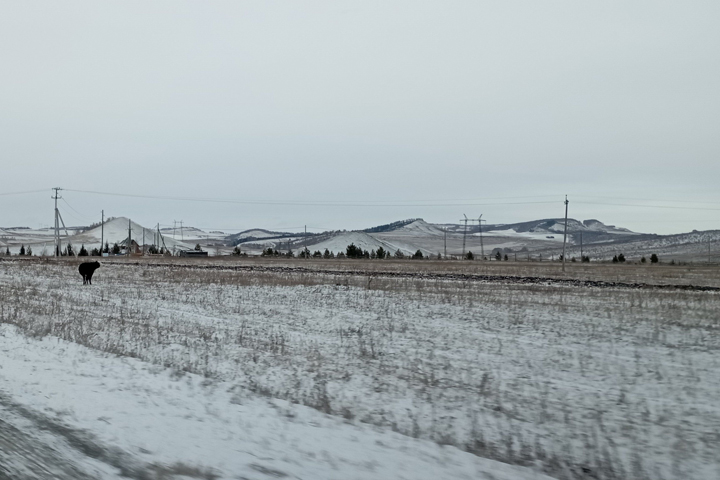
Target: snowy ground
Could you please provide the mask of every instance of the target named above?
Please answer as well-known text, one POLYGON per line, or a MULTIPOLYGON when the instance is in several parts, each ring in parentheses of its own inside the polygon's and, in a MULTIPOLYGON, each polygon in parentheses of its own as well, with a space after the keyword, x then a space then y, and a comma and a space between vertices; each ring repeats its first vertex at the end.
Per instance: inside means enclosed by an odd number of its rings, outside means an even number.
MULTIPOLYGON (((43 416, 43 425, 71 426, 70 433, 61 427, 55 428, 58 438, 54 447, 90 478, 120 478, 121 474, 142 475, 190 478, 379 478, 433 479, 442 478, 543 478, 527 470, 476 457, 452 447, 440 447, 429 441, 418 440, 367 425, 353 425, 310 408, 251 394, 234 384, 160 367, 135 359, 102 353, 71 343, 47 337, 41 340, 24 337, 14 326, 2 325, 0 329, 0 350, 3 355, 0 386, 5 395, 23 406, 21 415, 14 415, 18 430, 38 429, 38 416, 43 416), (93 444, 97 452, 95 458, 86 458, 61 443, 78 443, 78 438, 93 444)), ((24 471, 22 458, 9 458, 0 452, 0 467, 15 473, 24 471)), ((55 468, 67 467, 55 457, 51 462, 55 468)))
POLYGON ((28 433, 27 423, 40 416, 84 439, 94 438, 102 452, 81 465, 89 475, 108 479, 122 468, 199 478, 427 478, 541 478, 541 471, 557 478, 703 479, 720 477, 720 421, 718 368, 720 295, 715 292, 609 289, 333 275, 226 271, 105 265, 96 273, 93 287, 82 288, 74 266, 51 263, 0 263, 1 322, 0 419, 28 433))

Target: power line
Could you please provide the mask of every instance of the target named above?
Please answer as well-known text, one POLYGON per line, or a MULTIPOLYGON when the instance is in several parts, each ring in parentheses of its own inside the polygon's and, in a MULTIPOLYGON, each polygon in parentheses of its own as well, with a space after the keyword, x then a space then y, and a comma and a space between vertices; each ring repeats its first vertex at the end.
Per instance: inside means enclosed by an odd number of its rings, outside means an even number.
POLYGON ((81 213, 74 208, 67 202, 65 198, 61 197, 59 197, 70 209, 79 215, 81 220, 87 220, 91 218, 81 213))
MULTIPOLYGON (((166 196, 161 196, 138 194, 131 194, 69 189, 64 190, 66 191, 80 193, 134 198, 138 198, 179 201, 255 205, 301 206, 351 207, 448 207, 471 206, 513 205, 536 204, 545 204, 556 203, 553 201, 543 201, 476 203, 427 203, 423 204, 397 203, 367 203, 347 202, 337 201, 333 202, 305 201, 274 201, 240 200, 208 198, 194 197, 166 196)), ((537 197, 527 197, 530 198, 539 198, 537 197)))
POLYGON ((716 211, 720 211, 720 208, 694 207, 669 206, 667 205, 645 205, 635 204, 613 203, 587 202, 578 201, 574 203, 590 205, 615 206, 635 207, 640 208, 658 208, 669 209, 692 210, 699 210, 716 211))
POLYGON ((576 195, 577 197, 584 198, 591 198, 610 199, 633 200, 637 201, 658 202, 684 203, 693 204, 701 204, 716 205, 720 205, 720 203, 716 202, 695 201, 687 200, 681 200, 659 199, 652 199, 632 197, 612 197, 589 195, 576 195))
POLYGON ((46 189, 34 190, 27 191, 11 192, 0 193, 0 196, 21 195, 25 194, 38 193, 43 193, 47 191, 47 187, 46 189))

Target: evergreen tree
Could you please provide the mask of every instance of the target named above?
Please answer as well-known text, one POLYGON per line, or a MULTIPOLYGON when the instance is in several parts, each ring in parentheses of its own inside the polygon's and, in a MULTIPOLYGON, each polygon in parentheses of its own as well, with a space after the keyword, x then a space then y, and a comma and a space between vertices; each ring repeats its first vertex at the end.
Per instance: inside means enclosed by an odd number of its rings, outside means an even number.
POLYGON ((19 256, 25 256, 25 249, 24 245, 25 244, 21 245, 21 250, 20 248, 19 256))
POLYGON ((8 246, 7 248, 6 246, 6 250, 5 255, 10 256, 11 254, 8 246))
POLYGON ((508 261, 508 256, 506 253, 504 256, 504 261, 508 261))
POLYGON ((495 255, 495 259, 498 261, 502 260, 501 259, 501 255, 500 251, 497 251, 495 255))
POLYGON ((313 253, 313 257, 316 258, 322 258, 322 254, 319 250, 314 252, 313 253))
POLYGON ((379 259, 384 259, 387 255, 387 253, 383 247, 382 246, 378 248, 376 252, 376 257, 379 259))
POLYGON ((88 253, 84 246, 84 244, 81 244, 81 248, 79 252, 78 251, 78 256, 88 256, 88 253))
POLYGON ((659 259, 657 255, 654 253, 653 253, 650 258, 651 263, 659 263, 659 259))
POLYGON ((352 243, 346 247, 346 254, 347 258, 361 258, 363 255, 362 249, 354 245, 354 243, 352 243))
POLYGON ((412 257, 412 259, 422 259, 424 258, 423 254, 419 248, 412 257))
POLYGON ((405 257, 405 256, 401 250, 399 248, 395 253, 395 257, 401 259, 405 257))
POLYGON ((582 256, 581 258, 581 262, 588 263, 590 262, 590 257, 588 256, 582 256))
POLYGON ((32 256, 33 254, 32 249, 29 245, 26 252, 27 257, 28 256, 32 256))
POLYGON ((619 260, 617 255, 615 255, 612 260, 613 263, 618 263, 619 260))
POLYGON ((465 259, 468 260, 474 260, 474 254, 470 251, 469 250, 465 256, 465 259))
POLYGON ((108 253, 110 252, 109 247, 109 245, 107 241, 105 243, 104 249, 103 247, 102 253, 108 253))
POLYGON ((241 250, 239 246, 237 245, 236 245, 233 250, 232 253, 233 256, 240 256, 241 254, 241 250))
MULTIPOLYGON (((91 251, 90 255, 93 256, 100 256, 101 254, 100 250, 97 248, 93 248, 91 251)), ((152 251, 152 250, 154 247, 154 245, 150 247, 150 253, 157 253, 152 251)))
POLYGON ((647 260, 646 260, 645 256, 642 256, 641 261, 641 263, 644 263, 642 264, 646 263, 647 260))
POLYGON ((370 259, 370 252, 366 250, 363 253, 363 257, 367 259, 370 259))
POLYGON ((377 257, 376 252, 373 248, 370 253, 370 258, 372 259, 376 259, 377 257))
POLYGON ((625 257, 621 252, 618 256, 618 260, 620 263, 624 263, 626 261, 625 257))
POLYGON ((323 253, 323 258, 327 259, 331 258, 331 252, 326 247, 324 254, 323 253))
POLYGON ((194 250, 199 252, 203 251, 202 248, 198 242, 194 248, 194 250))
POLYGON ((121 249, 117 243, 114 243, 113 247, 112 248, 112 254, 116 255, 120 254, 121 249))
POLYGON ((67 251, 66 255, 69 256, 73 256, 74 254, 74 252, 72 244, 69 242, 68 241, 67 247, 67 251))

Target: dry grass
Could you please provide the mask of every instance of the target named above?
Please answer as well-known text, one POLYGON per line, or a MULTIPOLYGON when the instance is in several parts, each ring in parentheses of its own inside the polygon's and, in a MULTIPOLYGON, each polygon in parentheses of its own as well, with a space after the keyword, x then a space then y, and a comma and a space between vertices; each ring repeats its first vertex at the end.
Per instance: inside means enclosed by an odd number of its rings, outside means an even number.
MULTIPOLYGON (((460 272, 505 275, 517 266, 455 262, 381 262, 221 259, 183 262, 187 264, 297 267, 338 272, 321 274, 310 271, 276 270, 241 271, 180 268, 173 260, 161 266, 106 264, 97 273, 95 286, 83 289, 74 266, 53 261, 28 264, 4 263, 0 272, 0 321, 17 325, 30 335, 53 335, 109 353, 132 356, 182 372, 197 373, 239 386, 236 402, 243 402, 243 391, 291 400, 352 421, 371 423, 511 463, 531 465, 564 478, 696 478, 719 467, 716 452, 720 442, 720 413, 713 406, 720 389, 716 376, 720 346, 720 293, 671 290, 644 290, 454 281, 432 278, 367 276, 368 271, 460 272), (346 275, 347 270, 365 272, 360 275, 346 275)), ((589 266, 575 274, 596 270, 639 272, 642 267, 665 279, 651 266, 589 266)), ((557 267, 522 265, 524 272, 557 267)))
MULTIPOLYGON (((681 265, 628 263, 624 264, 568 262, 564 273, 560 262, 489 261, 429 260, 389 259, 383 260, 307 259, 276 257, 238 257, 227 256, 192 259, 171 257, 135 257, 129 258, 113 257, 99 260, 105 264, 126 265, 161 265, 181 267, 224 267, 304 269, 318 271, 354 272, 374 275, 386 273, 423 274, 446 274, 533 277, 658 285, 689 285, 715 287, 720 288, 720 266, 689 264, 681 265)), ((76 265, 88 259, 41 257, 20 260, 13 256, 11 261, 38 262, 45 264, 63 264, 76 265)))

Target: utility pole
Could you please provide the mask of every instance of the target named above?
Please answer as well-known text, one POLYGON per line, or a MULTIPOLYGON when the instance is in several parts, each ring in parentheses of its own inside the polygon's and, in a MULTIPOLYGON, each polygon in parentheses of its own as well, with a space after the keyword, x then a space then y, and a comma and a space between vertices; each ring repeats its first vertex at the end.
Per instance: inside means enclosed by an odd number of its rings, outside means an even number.
POLYGON ((102 256, 104 245, 104 210, 101 210, 101 238, 100 253, 101 258, 102 256))
POLYGON ((51 190, 55 191, 53 198, 55 201, 55 207, 54 211, 55 215, 55 235, 54 233, 55 241, 55 256, 58 257, 60 256, 60 245, 59 222, 59 211, 57 205, 57 200, 62 197, 59 196, 59 191, 63 189, 56 187, 51 190))
POLYGON ((303 254, 305 257, 305 259, 308 259, 309 255, 308 256, 307 241, 307 227, 305 224, 304 229, 304 250, 303 254))
POLYGON ((181 220, 180 223, 181 241, 184 242, 183 225, 183 220, 181 220))
POLYGON ((167 252, 168 253, 169 253, 166 245, 164 241, 164 237, 162 235, 159 226, 159 222, 157 225, 157 238, 158 236, 157 242, 158 240, 157 246, 162 249, 163 255, 167 252), (162 246, 159 245, 162 243, 162 246))
POLYGON ((462 253, 462 259, 466 258, 465 257, 466 238, 467 228, 467 224, 468 220, 467 215, 463 214, 465 218, 464 219, 464 230, 463 234, 462 253))
POLYGON ((128 236, 126 252, 129 259, 129 257, 131 250, 131 221, 129 218, 128 223, 128 236))
POLYGON ((481 223, 485 220, 482 220, 482 214, 478 217, 479 229, 480 242, 481 250, 481 259, 484 260, 484 248, 483 241, 482 230, 481 223))
POLYGON ((447 259, 447 228, 444 228, 444 258, 447 259))
POLYGON ((567 227, 568 204, 570 202, 567 200, 567 196, 566 194, 564 204, 565 202, 565 222, 564 231, 563 248, 562 271, 565 272, 566 252, 567 227))
POLYGON ((580 238, 581 262, 583 258, 583 234, 584 233, 580 232, 580 238))

